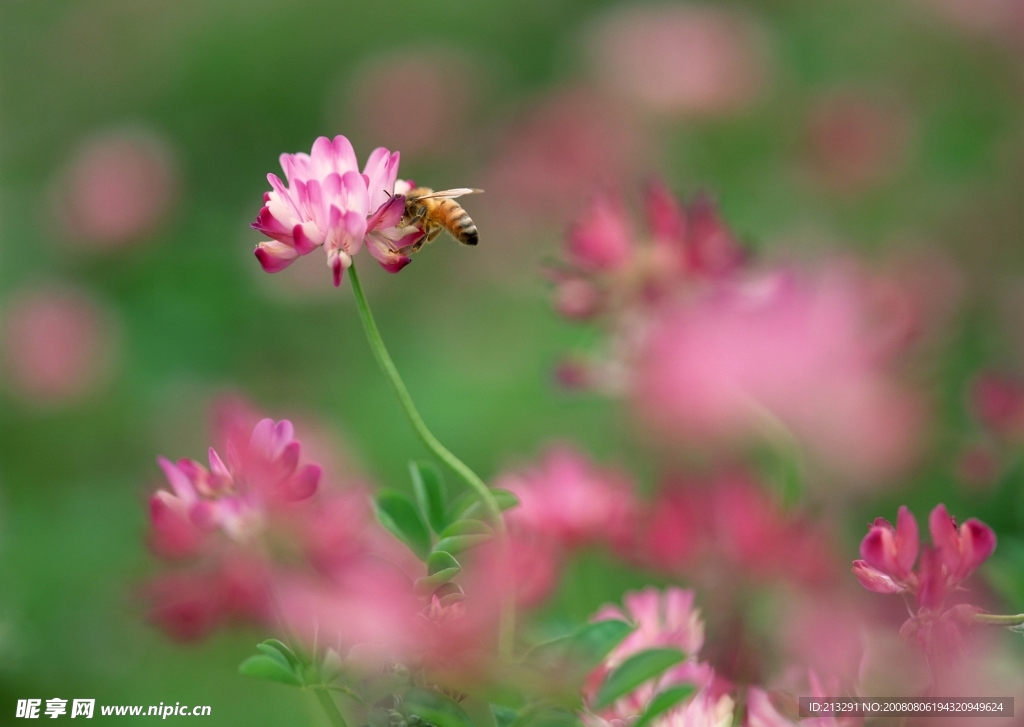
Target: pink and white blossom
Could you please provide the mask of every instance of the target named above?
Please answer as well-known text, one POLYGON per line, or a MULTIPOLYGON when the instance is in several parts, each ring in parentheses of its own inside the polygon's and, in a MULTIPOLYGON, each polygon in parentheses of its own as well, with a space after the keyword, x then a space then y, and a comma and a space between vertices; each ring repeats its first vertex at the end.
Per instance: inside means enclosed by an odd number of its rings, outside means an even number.
MULTIPOLYGON (((601 714, 608 719, 628 720, 642 713, 650 700, 660 691, 669 686, 682 683, 691 683, 701 688, 710 686, 714 679, 714 671, 708 664, 698 661, 697 656, 704 643, 704 625, 699 612, 694 606, 695 592, 671 586, 663 591, 650 587, 641 591, 627 593, 623 598, 624 609, 610 604, 601 608, 594 617, 594 621, 614 619, 622 620, 635 626, 635 630, 622 641, 588 677, 584 687, 585 702, 591 703, 605 677, 635 653, 654 648, 677 648, 686 655, 685 660, 669 669, 659 678, 646 683, 618 700, 601 714)), ((695 709, 703 715, 712 704, 708 703, 695 709)), ((681 717, 682 722, 674 721, 670 724, 691 724, 681 717)))
POLYGON ((252 227, 273 238, 256 246, 256 256, 266 272, 279 272, 301 256, 323 246, 337 286, 344 270, 351 266, 353 257, 365 242, 371 253, 386 270, 397 273, 410 259, 398 251, 406 237, 410 240, 420 232, 399 226, 404 206, 403 192, 408 190, 408 185, 397 181, 399 154, 380 147, 371 152, 361 173, 358 168, 354 149, 346 137, 339 135, 332 140, 319 136, 310 153, 282 154, 280 160, 288 185, 273 173, 267 175, 273 190, 264 194, 264 205, 252 227))

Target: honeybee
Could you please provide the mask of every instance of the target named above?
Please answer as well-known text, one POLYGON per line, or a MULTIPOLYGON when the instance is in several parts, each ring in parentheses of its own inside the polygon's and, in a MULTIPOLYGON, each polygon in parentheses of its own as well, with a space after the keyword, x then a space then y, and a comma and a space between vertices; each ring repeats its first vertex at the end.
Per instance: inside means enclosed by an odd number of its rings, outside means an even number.
POLYGON ((424 243, 430 243, 444 230, 460 243, 467 245, 477 245, 479 237, 477 227, 468 214, 454 199, 464 195, 482 193, 481 189, 459 188, 435 192, 431 188, 419 187, 411 190, 407 195, 402 225, 419 227, 424 234, 401 251, 406 254, 418 251, 424 243))

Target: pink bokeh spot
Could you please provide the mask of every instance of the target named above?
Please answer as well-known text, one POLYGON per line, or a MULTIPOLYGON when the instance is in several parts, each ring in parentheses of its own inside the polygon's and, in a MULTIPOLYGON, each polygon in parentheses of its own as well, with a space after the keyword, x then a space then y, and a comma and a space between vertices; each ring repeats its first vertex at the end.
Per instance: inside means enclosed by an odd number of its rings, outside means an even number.
POLYGON ((27 402, 43 406, 50 406, 74 402, 96 390, 110 374, 116 361, 116 331, 114 322, 100 305, 84 291, 60 286, 44 286, 21 290, 7 300, 0 315, 0 347, 2 351, 3 377, 8 388, 27 402))
POLYGON ((117 248, 130 244, 156 232, 172 210, 178 195, 179 180, 175 160, 168 144, 156 134, 125 131, 108 133, 82 142, 58 180, 54 193, 55 211, 67 237, 82 246, 101 250, 117 248))

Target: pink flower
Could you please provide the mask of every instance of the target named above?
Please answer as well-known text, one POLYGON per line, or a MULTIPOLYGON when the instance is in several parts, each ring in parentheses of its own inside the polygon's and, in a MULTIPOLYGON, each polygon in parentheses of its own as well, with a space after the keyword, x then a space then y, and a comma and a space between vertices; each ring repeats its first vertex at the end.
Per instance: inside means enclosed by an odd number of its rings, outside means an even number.
POLYGON ((270 619, 270 595, 269 574, 265 564, 251 557, 232 554, 209 568, 191 571, 179 571, 163 574, 146 585, 143 595, 148 607, 149 620, 173 639, 186 642, 200 641, 219 626, 235 622, 252 622, 267 623, 270 619))
POLYGON ((635 351, 631 385, 634 407, 653 433, 667 441, 720 441, 766 434, 781 423, 825 461, 859 476, 878 476, 903 465, 911 455, 919 422, 917 400, 893 382, 871 332, 873 308, 858 280, 840 269, 809 277, 783 272, 728 281, 690 300, 683 300, 655 311, 648 331, 635 351))
POLYGON ((390 272, 397 272, 410 260, 398 252, 401 239, 419 234, 415 229, 404 230, 399 225, 404 207, 402 192, 409 190, 407 184, 396 184, 400 153, 378 148, 371 153, 361 174, 358 170, 354 150, 346 137, 338 135, 332 141, 326 137, 318 137, 310 154, 282 154, 280 160, 288 182, 288 187, 274 174, 267 175, 273 190, 264 195, 264 206, 252 227, 271 237, 271 241, 259 243, 255 254, 266 272, 276 272, 285 268, 297 259, 323 245, 336 285, 340 285, 341 276, 365 241, 372 255, 390 272))
POLYGON ((632 486, 624 475, 615 471, 598 469, 583 454, 568 446, 553 447, 543 457, 540 465, 529 470, 500 475, 495 486, 515 492, 521 504, 509 514, 510 524, 549 537, 566 546, 619 538, 627 531, 633 508, 632 486))
POLYGON ((896 528, 883 518, 876 519, 861 544, 861 560, 854 560, 853 571, 867 590, 885 593, 909 592, 915 596, 921 609, 934 612, 940 610, 947 595, 969 577, 996 549, 996 537, 991 528, 974 518, 968 519, 959 528, 942 503, 930 513, 929 526, 933 546, 922 549, 920 565, 916 572, 912 571, 920 549, 917 521, 905 506, 900 508, 896 528))
POLYGON ((568 255, 571 262, 583 270, 614 270, 623 266, 628 260, 631 250, 631 235, 624 211, 618 201, 606 195, 596 195, 591 201, 588 207, 569 230, 567 246, 568 255))
POLYGON ((227 464, 211 446, 209 450, 209 469, 194 460, 183 459, 174 464, 161 456, 158 461, 172 489, 158 491, 151 500, 151 520, 161 549, 171 552, 187 549, 195 538, 185 524, 186 520, 200 530, 221 529, 234 539, 244 540, 262 527, 266 508, 310 498, 316 490, 322 472, 318 464, 299 465, 300 448, 290 421, 263 419, 257 423, 247 440, 238 436, 237 430, 227 439, 227 464))
POLYGON ((834 572, 830 543, 822 528, 814 526, 798 513, 786 513, 757 483, 742 473, 719 476, 709 487, 691 483, 681 486, 673 481, 659 491, 654 500, 644 511, 629 554, 644 564, 672 574, 691 574, 712 564, 755 579, 783 579, 800 583, 820 583, 829 579, 834 572))
POLYGON ((697 660, 697 655, 704 643, 704 625, 699 613, 694 607, 694 591, 670 587, 661 592, 651 586, 643 591, 627 593, 623 599, 625 610, 613 605, 607 605, 601 608, 592 620, 597 621, 613 619, 623 620, 636 626, 635 630, 620 643, 588 677, 584 689, 585 702, 592 702, 600 685, 608 674, 634 654, 651 648, 677 648, 686 654, 686 660, 671 668, 658 679, 644 684, 631 693, 616 701, 603 716, 625 720, 640 714, 654 695, 668 686, 685 682, 704 687, 711 684, 715 675, 710 666, 697 660))

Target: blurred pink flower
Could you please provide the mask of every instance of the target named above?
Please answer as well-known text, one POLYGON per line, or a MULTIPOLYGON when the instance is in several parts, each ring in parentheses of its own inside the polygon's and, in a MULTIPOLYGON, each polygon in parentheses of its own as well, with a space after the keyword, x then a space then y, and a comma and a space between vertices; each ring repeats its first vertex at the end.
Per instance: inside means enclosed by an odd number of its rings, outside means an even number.
POLYGON ((1024 439, 1024 385, 1018 380, 992 372, 984 372, 976 377, 970 388, 969 397, 969 406, 972 413, 979 422, 995 435, 1011 439, 1024 439))
POLYGON ((149 620, 171 638, 180 641, 191 642, 203 639, 219 626, 236 622, 270 623, 270 589, 269 572, 265 563, 251 557, 234 554, 222 559, 211 568, 202 570, 178 571, 162 574, 147 584, 142 593, 148 609, 149 620))
POLYGON ((567 251, 570 262, 582 270, 614 270, 624 265, 629 257, 632 238, 623 209, 619 201, 607 195, 596 195, 591 201, 587 209, 569 230, 567 237, 567 251))
POLYGON ((158 461, 173 491, 160 490, 153 497, 151 503, 152 524, 163 541, 182 540, 183 521, 185 517, 201 530, 221 529, 234 539, 246 540, 263 527, 267 508, 308 498, 315 494, 321 473, 320 465, 308 464, 299 467, 300 445, 295 439, 291 421, 260 420, 247 439, 232 436, 227 439, 227 465, 213 448, 209 449, 209 469, 194 460, 183 459, 174 464, 161 456, 158 461))
POLYGON ((358 170, 355 153, 347 138, 339 135, 332 140, 319 136, 310 153, 282 154, 280 160, 288 182, 288 187, 274 174, 267 175, 273 190, 264 194, 264 206, 252 227, 273 239, 257 245, 256 256, 267 273, 282 270, 300 257, 323 245, 337 287, 343 273, 365 241, 371 253, 385 269, 397 273, 410 259, 397 252, 405 237, 420 233, 399 227, 404 207, 403 192, 408 191, 408 185, 397 180, 399 154, 378 147, 371 153, 361 174, 358 170))
POLYGON ((833 92, 817 101, 810 111, 806 124, 806 148, 807 160, 814 183, 842 192, 857 192, 886 181, 898 172, 907 155, 911 134, 911 125, 907 113, 897 105, 873 99, 865 92, 848 90, 833 92))
POLYGON ((630 118, 604 98, 586 90, 560 90, 523 114, 502 134, 496 154, 485 173, 483 186, 488 192, 481 200, 482 216, 490 219, 489 227, 510 238, 534 229, 538 222, 564 224, 595 187, 624 177, 640 163, 642 139, 630 118), (516 200, 514 205, 507 204, 508 200, 516 200))
POLYGON ((570 446, 563 445, 551 448, 542 458, 541 463, 532 469, 501 474, 495 481, 495 486, 512 491, 520 499, 520 505, 508 514, 511 527, 537 533, 568 547, 587 543, 620 539, 629 531, 634 504, 631 482, 621 472, 597 469, 587 457, 570 446))
POLYGON ((99 249, 111 249, 131 243, 155 232, 173 208, 177 195, 179 183, 175 161, 167 143, 160 137, 149 132, 108 132, 82 142, 58 179, 54 192, 55 212, 67 236, 79 244, 99 249))
POLYGON ((691 116, 720 116, 738 112, 751 106, 763 92, 771 74, 771 60, 764 31, 750 15, 708 4, 647 5, 621 6, 601 18, 592 29, 590 41, 592 64, 599 78, 614 93, 644 111, 691 116))
POLYGON ((791 582, 813 584, 829 580, 835 572, 832 548, 825 531, 815 527, 799 513, 787 513, 754 481, 744 474, 720 475, 708 486, 670 482, 662 488, 637 521, 635 540, 626 549, 627 557, 671 574, 692 573, 713 563, 749 578, 787 580, 791 582))
MULTIPOLYGON (((782 715, 776 708, 767 692, 760 688, 751 686, 747 691, 747 716, 746 727, 797 727, 801 725, 808 727, 837 727, 859 723, 861 720, 857 718, 827 717, 804 719, 790 719, 782 715)), ((814 671, 810 670, 808 674, 809 696, 818 699, 827 699, 841 696, 836 679, 825 684, 814 671)))
POLYGON ((114 323, 104 309, 89 295, 83 291, 60 286, 49 285, 19 290, 5 302, 0 318, 0 348, 2 352, 3 376, 7 387, 20 398, 38 405, 54 405, 72 402, 93 392, 110 374, 116 359, 116 333, 114 323))
MULTIPOLYGON (((704 643, 704 624, 694 606, 695 591, 670 586, 663 591, 650 587, 641 591, 627 593, 623 599, 625 610, 613 605, 604 605, 594 617, 593 621, 616 619, 625 621, 635 626, 635 630, 620 643, 588 677, 584 686, 584 701, 589 704, 596 697, 597 691, 606 676, 630 657, 638 652, 654 648, 675 648, 687 654, 685 661, 671 668, 656 680, 645 683, 629 694, 619 699, 600 716, 610 719, 628 720, 641 714, 652 697, 665 688, 674 684, 691 683, 700 688, 708 687, 714 679, 714 672, 710 666, 697 660, 697 656, 704 643)), ((665 724, 689 724, 683 714, 665 724)))
POLYGON ((416 157, 443 153, 464 142, 463 135, 465 118, 471 104, 475 85, 474 71, 478 60, 465 57, 456 48, 435 48, 431 49, 402 49, 374 57, 358 67, 353 74, 354 81, 349 105, 355 112, 357 125, 364 137, 402 149, 404 154, 416 157))
POLYGON ((727 281, 704 294, 659 310, 635 355, 631 396, 637 412, 653 433, 669 441, 731 440, 758 434, 770 435, 780 424, 810 448, 822 461, 858 476, 878 476, 904 465, 912 454, 920 420, 917 400, 890 377, 872 328, 873 309, 859 280, 841 268, 810 276, 781 272, 727 281))
POLYGON ((971 444, 958 455, 956 466, 956 472, 959 480, 971 489, 982 490, 992 487, 997 481, 1002 465, 996 452, 990 447, 984 444, 971 444))

